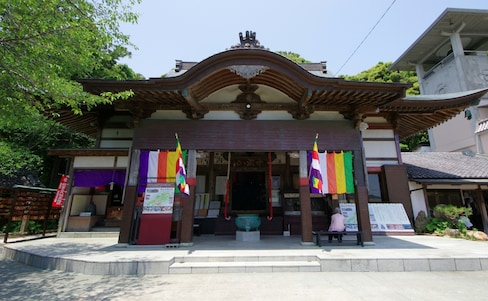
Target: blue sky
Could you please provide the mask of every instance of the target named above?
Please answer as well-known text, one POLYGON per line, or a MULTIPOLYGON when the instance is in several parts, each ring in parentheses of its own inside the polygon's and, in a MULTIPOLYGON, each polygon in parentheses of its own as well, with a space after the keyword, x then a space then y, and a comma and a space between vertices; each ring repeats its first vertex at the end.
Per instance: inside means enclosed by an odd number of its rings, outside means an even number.
POLYGON ((119 61, 129 65, 135 72, 143 74, 146 78, 162 76, 175 66, 175 60, 192 61, 197 62, 215 54, 226 50, 239 42, 239 32, 254 31, 259 42, 271 51, 292 51, 313 62, 327 61, 328 70, 334 75, 354 75, 375 65, 379 62, 393 62, 435 21, 446 8, 488 9, 488 0, 309 0, 296 1, 280 0, 261 0, 199 1, 181 0, 177 1, 143 0, 141 4, 135 6, 134 11, 140 14, 137 25, 122 24, 122 31, 131 36, 131 40, 139 49, 131 51, 133 56, 119 61))

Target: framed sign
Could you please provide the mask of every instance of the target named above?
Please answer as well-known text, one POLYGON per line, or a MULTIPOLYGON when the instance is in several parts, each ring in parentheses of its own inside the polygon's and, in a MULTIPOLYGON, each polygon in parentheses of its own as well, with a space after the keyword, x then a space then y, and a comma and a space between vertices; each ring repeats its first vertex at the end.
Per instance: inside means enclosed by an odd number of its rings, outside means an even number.
MULTIPOLYGON (((374 232, 413 232, 413 229, 403 206, 401 203, 369 203, 368 208, 370 217, 371 231, 374 232)), ((340 206, 342 213, 345 218, 346 231, 358 231, 358 226, 355 203, 341 203, 340 206)))
POLYGON ((174 183, 162 183, 160 184, 148 184, 145 191, 143 207, 143 214, 172 214, 173 210, 174 198, 174 192, 175 188, 174 183))

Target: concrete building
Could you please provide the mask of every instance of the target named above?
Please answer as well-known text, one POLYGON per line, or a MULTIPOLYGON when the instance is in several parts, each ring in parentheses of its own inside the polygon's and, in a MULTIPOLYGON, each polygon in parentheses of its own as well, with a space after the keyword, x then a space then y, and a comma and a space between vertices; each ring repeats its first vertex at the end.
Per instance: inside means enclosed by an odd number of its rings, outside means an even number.
MULTIPOLYGON (((488 10, 480 10, 447 8, 431 25, 393 64, 390 69, 417 71, 418 78, 421 94, 427 95, 448 94, 484 88, 488 87, 488 10)), ((441 124, 429 130, 429 135, 432 151, 448 152, 453 151, 471 151, 475 153, 488 153, 488 95, 480 99, 479 103, 468 108, 464 112, 441 124)))
MULTIPOLYGON (((413 209, 416 214, 423 209, 428 215, 437 204, 450 204, 458 206, 472 206, 476 209, 472 217, 478 229, 488 231, 488 218, 486 213, 488 189, 488 118, 488 96, 484 95, 479 101, 441 124, 429 129, 430 149, 417 153, 403 153, 402 158, 407 168, 413 209)), ((488 10, 479 10, 447 8, 432 24, 392 65, 390 69, 417 71, 421 95, 448 95, 455 96, 464 91, 488 88, 488 10)))

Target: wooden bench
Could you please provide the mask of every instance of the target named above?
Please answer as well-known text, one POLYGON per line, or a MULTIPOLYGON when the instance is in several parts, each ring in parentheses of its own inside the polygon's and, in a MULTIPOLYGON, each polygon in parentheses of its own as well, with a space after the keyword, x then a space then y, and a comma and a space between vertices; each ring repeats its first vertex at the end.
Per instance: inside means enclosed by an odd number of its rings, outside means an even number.
POLYGON ((356 244, 361 246, 364 247, 363 235, 363 231, 345 231, 339 232, 320 230, 322 231, 312 231, 312 233, 315 237, 315 241, 318 246, 320 247, 322 246, 321 241, 322 240, 329 240, 329 235, 341 235, 345 236, 350 235, 356 235, 356 244))

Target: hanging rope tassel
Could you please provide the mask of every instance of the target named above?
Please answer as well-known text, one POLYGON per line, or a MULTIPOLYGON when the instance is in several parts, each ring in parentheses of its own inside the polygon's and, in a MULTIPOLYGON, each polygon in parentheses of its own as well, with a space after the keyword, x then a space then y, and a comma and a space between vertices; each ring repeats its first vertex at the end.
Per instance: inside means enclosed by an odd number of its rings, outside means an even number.
POLYGON ((273 218, 273 213, 272 194, 272 157, 271 152, 268 152, 268 164, 269 182, 269 216, 267 217, 268 221, 271 221, 273 218))
POLYGON ((230 166, 231 152, 228 152, 228 164, 227 173, 226 186, 226 190, 224 200, 224 219, 228 221, 232 219, 230 218, 232 217, 228 216, 228 199, 229 195, 230 177, 230 166))

